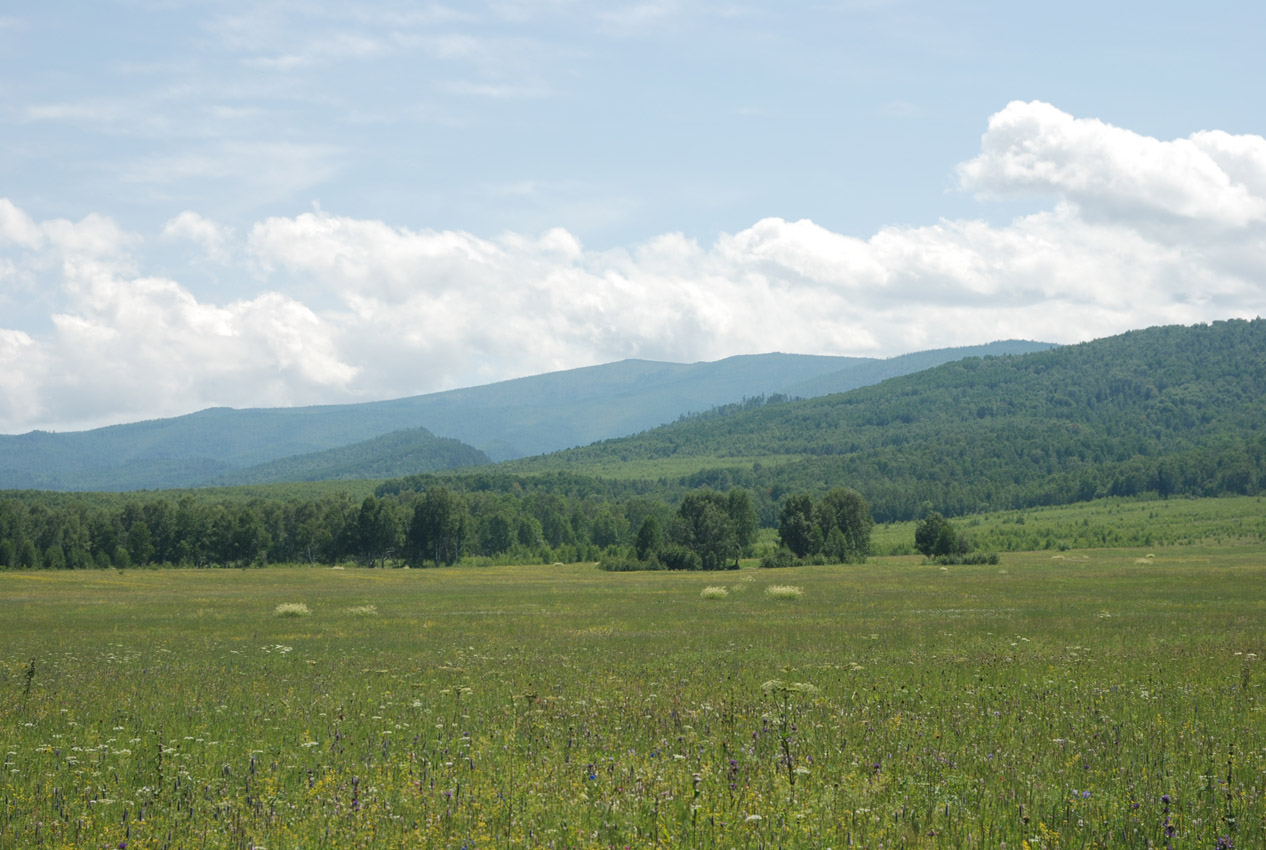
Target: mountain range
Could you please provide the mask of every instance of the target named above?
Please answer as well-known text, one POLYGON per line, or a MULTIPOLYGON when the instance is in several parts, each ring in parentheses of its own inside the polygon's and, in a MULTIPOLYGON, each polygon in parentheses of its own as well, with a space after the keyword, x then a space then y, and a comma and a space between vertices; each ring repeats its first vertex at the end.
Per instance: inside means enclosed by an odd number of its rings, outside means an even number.
POLYGON ((767 394, 808 397, 842 392, 963 358, 1043 351, 1051 344, 1012 340, 977 346, 920 352, 887 359, 780 354, 749 355, 693 364, 632 360, 387 401, 309 407, 244 409, 214 408, 174 418, 111 426, 82 432, 0 435, 0 489, 101 490, 161 489, 210 485, 396 476, 536 455, 637 433, 689 414, 767 394))

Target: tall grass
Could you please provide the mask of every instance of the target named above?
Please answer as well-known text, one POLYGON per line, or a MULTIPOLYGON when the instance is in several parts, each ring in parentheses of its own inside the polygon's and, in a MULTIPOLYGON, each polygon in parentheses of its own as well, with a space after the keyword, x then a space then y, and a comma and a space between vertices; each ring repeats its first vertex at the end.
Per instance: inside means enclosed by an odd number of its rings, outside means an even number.
POLYGON ((313 569, 0 574, 0 847, 434 847, 1001 847, 1164 847, 1171 828, 1174 847, 1266 847, 1266 675, 1266 546, 1012 554, 998 567, 954 567, 948 574, 911 556, 846 567, 792 568, 782 574, 805 592, 794 606, 757 592, 731 593, 724 604, 699 604, 709 575, 605 572, 574 566, 389 571, 313 569), (275 605, 303 598, 319 616, 275 618, 275 605), (377 617, 354 613, 348 602, 378 608, 377 617))

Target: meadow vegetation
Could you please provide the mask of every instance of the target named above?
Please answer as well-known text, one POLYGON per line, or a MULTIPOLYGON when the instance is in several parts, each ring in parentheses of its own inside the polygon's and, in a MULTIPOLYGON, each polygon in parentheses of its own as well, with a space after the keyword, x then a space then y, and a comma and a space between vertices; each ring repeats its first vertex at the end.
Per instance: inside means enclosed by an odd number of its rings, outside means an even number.
MULTIPOLYGON (((1208 499, 1132 499, 1112 498, 1077 504, 984 513, 953 520, 956 530, 968 537, 976 548, 993 552, 1191 545, 1216 546, 1266 542, 1266 499, 1257 496, 1208 499)), ((919 523, 911 521, 877 525, 872 536, 872 551, 878 554, 910 554, 915 552, 915 533, 919 523)))
POLYGON ((694 847, 1260 847, 1266 844, 1266 682, 1263 674, 1266 546, 1258 544, 1014 552, 1000 566, 937 566, 915 555, 872 558, 867 564, 731 571, 722 595, 714 573, 603 573, 588 565, 389 570, 347 569, 14 571, 0 575, 0 847, 95 848, 694 847), (306 605, 308 616, 274 616, 288 603, 306 605), (802 591, 793 601, 775 598, 777 585, 802 591))

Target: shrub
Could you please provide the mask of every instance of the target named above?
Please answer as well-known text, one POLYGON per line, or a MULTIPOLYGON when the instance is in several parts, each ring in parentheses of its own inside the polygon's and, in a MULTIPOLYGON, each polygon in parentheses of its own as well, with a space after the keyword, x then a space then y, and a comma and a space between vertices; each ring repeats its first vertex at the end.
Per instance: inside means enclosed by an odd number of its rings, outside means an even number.
POLYGON ((664 564, 654 558, 644 560, 616 555, 602 558, 597 564, 598 569, 605 571, 616 572, 659 570, 665 569, 664 564))
POLYGON ((950 523, 940 513, 932 512, 917 524, 915 531, 915 548, 921 553, 928 557, 953 555, 965 550, 965 538, 961 538, 950 523))
POLYGON ((355 616, 378 616, 378 611, 376 605, 361 605, 347 608, 347 612, 355 616))
POLYGON ((279 603, 274 610, 274 615, 280 617, 294 617, 309 616, 311 612, 307 605, 303 603, 279 603))
POLYGON ((772 553, 764 555, 760 562, 760 568, 783 568, 797 565, 799 561, 793 552, 784 545, 772 553))
POLYGON ((700 594, 701 598, 706 599, 724 599, 728 597, 729 593, 726 587, 722 586, 708 586, 703 588, 700 594))
POLYGON ((997 552, 971 552, 958 554, 941 555, 933 559, 933 563, 944 565, 996 565, 1001 561, 997 552))
POLYGON ((659 556, 665 568, 670 570, 697 571, 703 568, 702 560, 698 554, 685 546, 677 545, 672 545, 665 548, 659 556))
POLYGON ((791 550, 785 547, 781 547, 771 555, 767 554, 761 559, 760 568, 779 568, 797 566, 821 566, 829 563, 827 556, 821 553, 812 553, 798 559, 791 550))

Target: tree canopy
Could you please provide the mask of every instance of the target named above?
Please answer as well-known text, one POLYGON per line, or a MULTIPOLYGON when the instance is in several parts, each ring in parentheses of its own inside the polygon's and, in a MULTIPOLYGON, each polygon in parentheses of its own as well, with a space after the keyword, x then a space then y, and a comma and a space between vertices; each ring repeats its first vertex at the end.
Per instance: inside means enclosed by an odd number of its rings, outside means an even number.
POLYGON ((798 558, 819 554, 832 561, 843 563, 863 561, 869 552, 871 534, 874 524, 869 507, 864 498, 854 490, 834 487, 816 505, 808 494, 797 494, 786 497, 780 514, 778 532, 781 545, 798 558))

